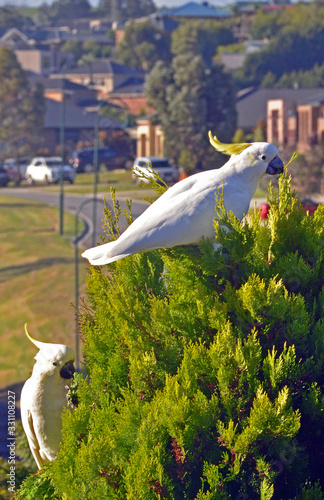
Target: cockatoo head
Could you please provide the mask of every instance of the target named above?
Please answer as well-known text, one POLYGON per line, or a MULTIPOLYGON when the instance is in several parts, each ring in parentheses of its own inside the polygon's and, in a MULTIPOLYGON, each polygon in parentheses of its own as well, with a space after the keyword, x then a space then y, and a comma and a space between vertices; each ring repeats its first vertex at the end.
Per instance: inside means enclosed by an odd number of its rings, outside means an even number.
POLYGON ((39 350, 35 357, 36 361, 32 372, 44 376, 52 376, 66 381, 73 378, 75 370, 74 366, 75 354, 73 349, 68 346, 61 344, 46 343, 38 341, 32 338, 28 331, 26 323, 25 326, 25 332, 28 338, 39 350))
POLYGON ((209 138, 210 142, 215 149, 220 152, 235 157, 235 162, 237 171, 250 169, 255 177, 260 177, 264 174, 276 175, 283 172, 283 163, 279 156, 279 150, 272 144, 264 142, 230 144, 223 144, 209 131, 209 138))

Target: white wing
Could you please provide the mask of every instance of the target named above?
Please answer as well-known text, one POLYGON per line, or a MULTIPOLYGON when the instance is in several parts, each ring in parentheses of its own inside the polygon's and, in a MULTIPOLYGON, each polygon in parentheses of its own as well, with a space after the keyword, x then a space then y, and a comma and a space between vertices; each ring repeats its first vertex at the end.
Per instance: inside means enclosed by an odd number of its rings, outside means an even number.
POLYGON ((216 171, 197 174, 180 182, 165 192, 162 196, 146 209, 116 241, 87 250, 82 255, 95 265, 101 265, 109 263, 135 253, 166 247, 170 247, 198 242, 202 236, 213 237, 214 233, 213 226, 213 218, 215 214, 215 192, 217 185, 216 171))

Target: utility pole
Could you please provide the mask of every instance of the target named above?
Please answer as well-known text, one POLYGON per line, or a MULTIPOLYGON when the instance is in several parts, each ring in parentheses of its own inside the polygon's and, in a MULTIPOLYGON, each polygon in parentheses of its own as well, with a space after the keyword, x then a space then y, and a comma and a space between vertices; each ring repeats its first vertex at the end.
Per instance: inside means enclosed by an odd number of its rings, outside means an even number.
POLYGON ((60 184, 59 207, 59 212, 60 216, 59 225, 59 234, 63 236, 64 228, 64 222, 63 218, 64 210, 64 188, 63 190, 64 180, 63 168, 64 160, 64 149, 65 127, 65 73, 62 69, 61 90, 62 94, 60 110, 60 150, 62 159, 62 163, 60 167, 60 184))

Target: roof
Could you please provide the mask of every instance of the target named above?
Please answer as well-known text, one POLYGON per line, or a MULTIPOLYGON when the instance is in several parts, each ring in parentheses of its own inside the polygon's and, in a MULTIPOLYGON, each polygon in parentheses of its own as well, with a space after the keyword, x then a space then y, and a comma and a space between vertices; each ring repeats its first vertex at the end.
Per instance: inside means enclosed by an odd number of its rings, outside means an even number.
MULTIPOLYGON (((65 104, 65 118, 64 125, 66 129, 94 129, 97 112, 87 112, 82 108, 68 104, 65 104)), ((44 129, 59 129, 61 125, 61 103, 47 98, 45 100, 46 104, 46 108, 44 124, 44 129)), ((99 129, 121 129, 123 124, 119 120, 115 120, 104 116, 99 116, 99 129)))
POLYGON ((114 91, 110 93, 111 97, 119 95, 127 95, 134 94, 138 95, 140 94, 144 94, 144 89, 145 79, 141 77, 131 77, 126 80, 126 81, 115 87, 114 91))
POLYGON ((222 18, 229 17, 229 14, 225 10, 208 5, 208 2, 204 2, 200 4, 195 2, 189 2, 181 6, 171 9, 161 11, 161 14, 165 15, 169 15, 173 17, 190 18, 207 18, 211 19, 216 18, 222 18))
POLYGON ((128 75, 132 74, 137 75, 144 74, 143 71, 138 70, 115 62, 110 59, 96 59, 89 63, 75 68, 69 69, 65 72, 68 74, 89 74, 89 66, 93 74, 105 74, 124 75, 128 75))
POLYGON ((61 79, 61 76, 57 76, 55 75, 48 78, 46 77, 42 77, 36 74, 35 75, 29 74, 29 80, 32 86, 34 86, 38 83, 42 84, 45 90, 56 90, 61 91, 64 84, 64 90, 77 91, 87 90, 88 92, 92 91, 87 86, 76 83, 66 78, 61 79))
POLYGON ((315 104, 324 101, 324 88, 300 88, 296 89, 290 88, 254 88, 245 94, 238 97, 236 107, 238 115, 238 128, 242 128, 244 130, 250 130, 262 119, 266 121, 267 117, 267 101, 274 99, 282 99, 286 101, 294 102, 296 105, 307 104, 315 104))

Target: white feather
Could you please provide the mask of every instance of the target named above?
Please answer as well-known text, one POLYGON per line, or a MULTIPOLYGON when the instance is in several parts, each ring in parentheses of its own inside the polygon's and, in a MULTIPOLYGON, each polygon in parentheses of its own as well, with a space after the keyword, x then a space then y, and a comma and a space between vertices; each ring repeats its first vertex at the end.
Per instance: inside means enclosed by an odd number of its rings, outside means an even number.
POLYGON ((102 265, 110 263, 135 253, 156 249, 196 243, 203 237, 214 239, 215 235, 213 220, 216 215, 215 210, 215 192, 223 189, 225 209, 233 211, 234 215, 240 219, 246 214, 260 178, 265 172, 270 162, 279 155, 276 147, 267 143, 254 143, 239 154, 231 157, 222 168, 199 173, 181 181, 170 188, 156 201, 145 210, 126 230, 117 240, 109 243, 86 250, 82 255, 93 265, 102 265))
POLYGON ((20 403, 22 424, 27 437, 30 449, 39 469, 46 462, 55 459, 58 452, 61 439, 62 416, 62 412, 67 403, 67 389, 71 379, 62 378, 60 374, 62 367, 74 361, 74 352, 70 347, 60 344, 40 343, 29 337, 32 342, 40 349, 35 358, 36 360, 31 377, 25 383, 22 390, 20 403))

